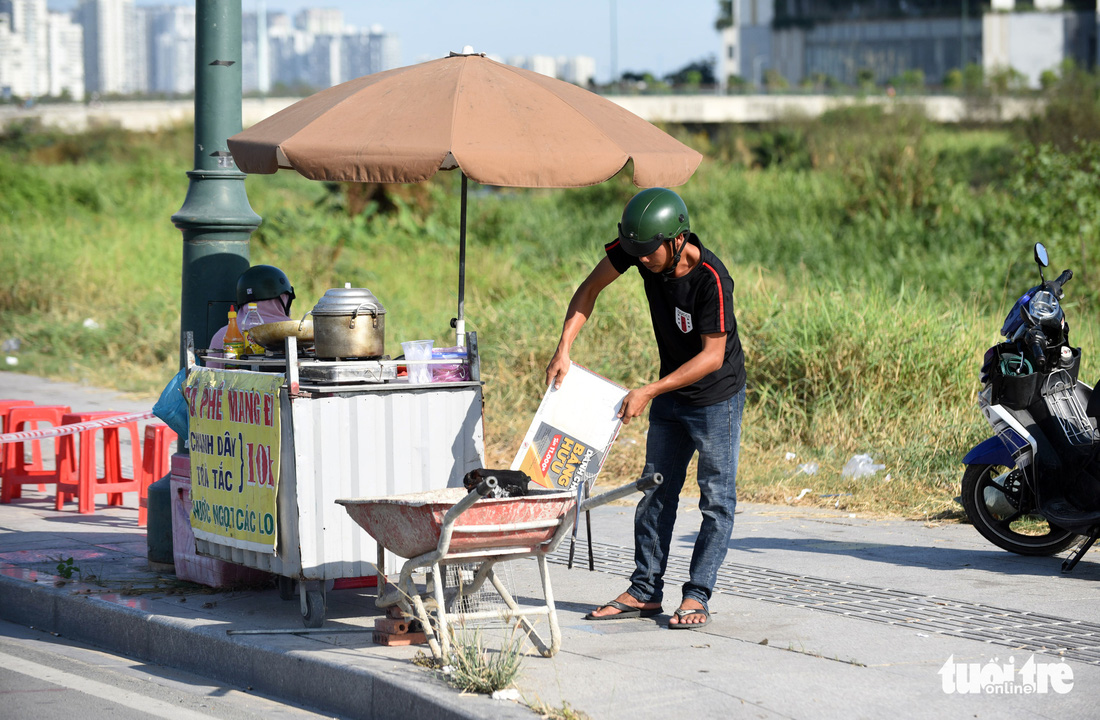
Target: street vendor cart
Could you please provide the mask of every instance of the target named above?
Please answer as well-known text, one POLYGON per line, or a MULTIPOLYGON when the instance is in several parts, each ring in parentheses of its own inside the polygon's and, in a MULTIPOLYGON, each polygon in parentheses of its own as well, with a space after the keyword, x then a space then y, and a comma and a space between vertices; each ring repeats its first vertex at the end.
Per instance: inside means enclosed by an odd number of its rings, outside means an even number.
POLYGON ((465 360, 467 381, 412 383, 397 374, 406 361, 381 358, 327 360, 299 354, 295 337, 287 338, 286 355, 217 360, 225 369, 193 368, 186 393, 191 411, 190 443, 192 491, 191 521, 197 554, 277 574, 283 597, 289 599, 296 582, 303 618, 307 627, 320 627, 324 620, 326 587, 334 580, 374 576, 400 568, 393 554, 381 555, 375 542, 334 502, 337 498, 402 494, 460 486, 464 474, 484 465, 482 394, 475 334, 468 333, 465 360))

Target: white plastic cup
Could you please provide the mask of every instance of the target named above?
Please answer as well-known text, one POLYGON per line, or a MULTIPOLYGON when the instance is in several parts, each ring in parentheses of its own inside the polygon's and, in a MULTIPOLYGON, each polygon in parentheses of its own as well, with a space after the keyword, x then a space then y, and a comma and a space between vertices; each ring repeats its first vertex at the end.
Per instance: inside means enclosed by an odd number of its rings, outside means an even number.
POLYGON ((430 383, 432 380, 431 365, 414 361, 431 360, 434 340, 418 340, 401 342, 407 364, 408 382, 413 384, 430 383))

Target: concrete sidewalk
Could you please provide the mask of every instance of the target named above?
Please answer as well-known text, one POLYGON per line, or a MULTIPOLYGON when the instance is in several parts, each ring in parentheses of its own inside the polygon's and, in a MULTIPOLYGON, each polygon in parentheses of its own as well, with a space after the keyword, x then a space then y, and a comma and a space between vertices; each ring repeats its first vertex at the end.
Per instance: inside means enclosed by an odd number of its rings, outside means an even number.
MULTIPOLYGON (((606 505, 593 513, 595 572, 589 572, 583 536, 573 570, 565 568, 566 543, 554 557, 550 572, 564 641, 555 658, 526 657, 518 685, 526 702, 559 710, 567 706, 597 720, 691 717, 876 718, 885 716, 1094 718, 1100 697, 1100 553, 1091 552, 1069 576, 1060 574, 1060 559, 1016 557, 987 544, 971 526, 871 519, 813 508, 744 505, 711 606, 713 621, 701 631, 669 632, 666 615, 650 620, 584 621, 583 614, 625 589, 632 563, 632 507, 606 505), (955 692, 974 671, 999 684, 997 692, 955 692), (1062 677, 1062 685, 1028 690, 1024 672, 1062 677), (1013 666, 1005 678, 995 666, 1013 666)), ((136 526, 136 506, 100 507, 92 517, 53 511, 52 495, 25 488, 23 498, 0 508, 0 617, 84 641, 151 662, 189 670, 346 717, 533 717, 530 710, 514 702, 458 694, 432 672, 411 662, 420 648, 375 646, 369 631, 380 614, 370 590, 331 590, 323 631, 304 633, 298 603, 281 601, 274 587, 220 593, 153 572, 146 567, 144 530, 136 526), (71 556, 78 571, 59 579, 57 564, 71 556)), ((75 409, 147 410, 152 402, 0 372, 0 396, 70 404, 75 409)), ((691 505, 681 509, 669 572, 665 610, 676 608, 699 518, 691 505)), ((516 595, 533 600, 540 596, 534 560, 505 563, 516 595)), ((490 647, 508 637, 507 631, 491 626, 482 631, 490 647)))

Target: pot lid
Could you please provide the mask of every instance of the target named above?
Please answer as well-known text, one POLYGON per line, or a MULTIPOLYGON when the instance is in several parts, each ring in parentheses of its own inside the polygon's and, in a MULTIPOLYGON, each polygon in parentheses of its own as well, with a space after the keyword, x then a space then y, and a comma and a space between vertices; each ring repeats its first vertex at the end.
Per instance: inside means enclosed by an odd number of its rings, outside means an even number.
POLYGON ((329 289, 313 308, 313 315, 341 315, 366 314, 381 315, 387 311, 369 289, 345 287, 329 289))

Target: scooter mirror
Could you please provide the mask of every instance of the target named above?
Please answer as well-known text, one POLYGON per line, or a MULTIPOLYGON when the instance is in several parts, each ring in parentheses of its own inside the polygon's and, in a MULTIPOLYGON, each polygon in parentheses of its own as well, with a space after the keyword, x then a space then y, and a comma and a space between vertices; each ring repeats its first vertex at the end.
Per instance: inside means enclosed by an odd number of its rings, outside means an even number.
POLYGON ((1043 267, 1049 267, 1049 260, 1047 250, 1044 245, 1041 243, 1036 243, 1034 249, 1036 262, 1043 267))

